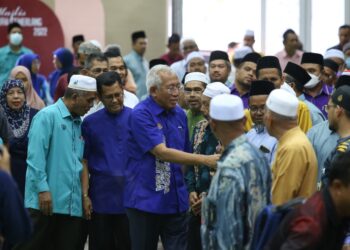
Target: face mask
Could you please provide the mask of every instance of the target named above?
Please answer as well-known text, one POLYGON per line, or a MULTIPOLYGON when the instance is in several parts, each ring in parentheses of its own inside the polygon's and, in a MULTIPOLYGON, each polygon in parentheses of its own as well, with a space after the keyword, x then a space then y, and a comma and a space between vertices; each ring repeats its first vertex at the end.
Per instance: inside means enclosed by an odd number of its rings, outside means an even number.
POLYGON ((13 33, 11 34, 10 35, 10 42, 11 44, 16 46, 20 45, 23 39, 23 35, 19 33, 13 33))
POLYGON ((314 74, 309 73, 309 74, 311 78, 304 86, 306 88, 310 89, 316 86, 320 81, 319 77, 314 75, 314 74))
POLYGON ((349 57, 347 58, 346 58, 345 62, 347 70, 348 69, 350 69, 350 57, 349 57))

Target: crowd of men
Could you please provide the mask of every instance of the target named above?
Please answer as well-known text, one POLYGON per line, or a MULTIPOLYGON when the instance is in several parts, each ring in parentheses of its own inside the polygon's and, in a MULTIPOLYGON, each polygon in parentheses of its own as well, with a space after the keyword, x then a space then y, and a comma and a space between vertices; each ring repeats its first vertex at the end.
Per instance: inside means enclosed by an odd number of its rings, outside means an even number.
MULTIPOLYGON (((207 62, 193 39, 182 39, 175 33, 168 40, 168 52, 149 63, 145 58, 148 38, 143 30, 131 34, 132 51, 123 57, 118 45, 109 45, 103 52, 97 41, 87 41, 80 35, 73 38, 74 54, 63 48, 54 51, 55 70, 43 86, 33 86, 47 106, 34 115, 29 129, 24 190, 24 198, 19 194, 12 178, 7 143, 2 149, 0 179, 0 241, 5 249, 25 250, 49 249, 82 250, 88 240, 89 249, 117 249, 156 250, 160 240, 165 250, 194 249, 250 249, 253 239, 255 221, 260 211, 269 204, 282 205, 296 198, 305 198, 304 202, 287 215, 264 249, 348 249, 350 240, 346 238, 350 213, 350 35, 350 25, 344 25, 339 28, 339 44, 327 50, 324 54, 302 51, 297 34, 289 28, 283 35, 284 49, 275 55, 263 55, 254 50, 254 31, 248 30, 244 37, 244 46, 235 49, 232 59, 227 51, 213 50, 207 62)), ((0 81, 10 78, 8 73, 31 51, 22 45, 23 37, 19 23, 9 24, 9 44, 0 49, 0 81)))

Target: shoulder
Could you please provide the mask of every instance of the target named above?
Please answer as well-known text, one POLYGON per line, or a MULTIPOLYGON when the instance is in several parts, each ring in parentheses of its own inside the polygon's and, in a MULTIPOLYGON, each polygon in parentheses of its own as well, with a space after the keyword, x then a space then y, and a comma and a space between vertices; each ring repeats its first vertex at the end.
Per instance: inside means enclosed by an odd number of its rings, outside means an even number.
POLYGON ((96 120, 99 121, 103 118, 104 114, 104 112, 105 108, 101 108, 103 109, 98 110, 95 112, 85 117, 83 121, 83 124, 87 124, 95 122, 96 120))
POLYGON ((0 184, 3 188, 0 189, 0 190, 4 192, 2 193, 8 193, 4 190, 8 190, 10 188, 14 188, 15 186, 15 184, 11 176, 7 173, 1 170, 0 171, 0 184))
POLYGON ((350 151, 350 146, 349 148, 350 142, 350 138, 347 139, 339 143, 336 148, 336 151, 340 153, 344 153, 350 151))
POLYGON ((238 167, 246 164, 255 160, 257 160, 257 156, 260 156, 260 158, 263 158, 264 156, 260 154, 260 153, 252 144, 251 145, 245 137, 244 140, 243 140, 228 152, 227 156, 225 157, 221 163, 223 167, 224 166, 238 167))

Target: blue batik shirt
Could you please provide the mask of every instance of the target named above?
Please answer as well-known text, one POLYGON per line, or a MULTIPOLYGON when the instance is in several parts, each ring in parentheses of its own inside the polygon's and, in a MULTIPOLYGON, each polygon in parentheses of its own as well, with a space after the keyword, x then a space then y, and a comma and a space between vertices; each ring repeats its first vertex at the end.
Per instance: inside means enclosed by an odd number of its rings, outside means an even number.
POLYGON ((150 151, 158 145, 164 143, 167 147, 191 153, 188 131, 186 113, 178 106, 170 110, 166 110, 154 101, 152 97, 148 97, 147 99, 139 103, 132 111, 129 121, 129 129, 130 137, 127 145, 128 149, 128 156, 127 167, 125 173, 126 183, 125 187, 124 204, 126 208, 134 208, 139 210, 157 214, 175 214, 188 210, 188 195, 182 171, 182 165, 163 161, 155 157, 150 151))
POLYGON ((202 224, 201 228, 202 244, 204 250, 213 249, 233 249, 235 250, 248 249, 252 238, 253 228, 256 216, 261 209, 271 201, 271 170, 264 155, 254 146, 248 141, 245 135, 241 135, 230 143, 223 153, 218 163, 218 169, 212 180, 208 195, 203 201, 202 210, 202 224))

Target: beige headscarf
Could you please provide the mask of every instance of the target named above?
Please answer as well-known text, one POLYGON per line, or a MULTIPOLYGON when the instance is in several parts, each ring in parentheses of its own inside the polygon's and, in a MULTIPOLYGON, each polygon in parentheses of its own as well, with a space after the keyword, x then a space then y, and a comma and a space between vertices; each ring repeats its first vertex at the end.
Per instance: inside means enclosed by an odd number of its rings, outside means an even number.
POLYGON ((45 107, 45 103, 43 101, 38 95, 33 87, 31 76, 30 72, 29 71, 26 67, 22 66, 17 66, 13 68, 10 74, 10 79, 16 79, 17 74, 21 72, 22 73, 25 75, 28 80, 28 86, 26 92, 26 101, 29 106, 35 109, 37 109, 39 110, 45 107))

